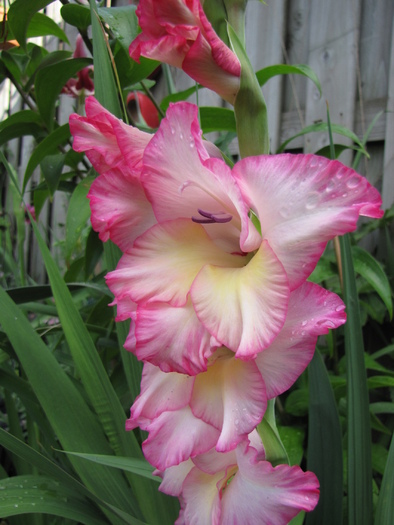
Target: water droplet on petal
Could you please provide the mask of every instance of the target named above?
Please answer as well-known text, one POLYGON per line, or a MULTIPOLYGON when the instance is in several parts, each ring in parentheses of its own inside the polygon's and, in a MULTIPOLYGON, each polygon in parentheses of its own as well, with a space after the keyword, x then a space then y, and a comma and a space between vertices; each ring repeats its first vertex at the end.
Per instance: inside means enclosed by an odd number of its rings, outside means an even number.
POLYGON ((303 322, 302 320, 302 326, 306 326, 307 322, 305 319, 303 322))
POLYGON ((326 188, 325 189, 326 192, 329 193, 334 190, 335 186, 335 182, 332 180, 330 180, 327 184, 326 188))
POLYGON ((348 188, 351 189, 355 188, 360 184, 361 180, 357 175, 353 175, 346 183, 348 188))
POLYGON ((307 196, 306 203, 306 208, 307 210, 311 210, 314 209, 317 205, 320 199, 320 195, 316 192, 312 193, 311 193, 307 196))

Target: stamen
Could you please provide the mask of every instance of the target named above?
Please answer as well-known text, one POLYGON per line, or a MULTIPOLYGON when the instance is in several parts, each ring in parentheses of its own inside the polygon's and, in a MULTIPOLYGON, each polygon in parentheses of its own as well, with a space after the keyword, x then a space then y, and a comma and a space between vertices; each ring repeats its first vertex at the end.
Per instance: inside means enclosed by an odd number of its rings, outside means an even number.
POLYGON ((192 221, 201 224, 225 223, 229 222, 233 219, 232 215, 223 211, 215 212, 214 213, 205 211, 201 209, 198 209, 198 212, 203 218, 192 216, 192 221))

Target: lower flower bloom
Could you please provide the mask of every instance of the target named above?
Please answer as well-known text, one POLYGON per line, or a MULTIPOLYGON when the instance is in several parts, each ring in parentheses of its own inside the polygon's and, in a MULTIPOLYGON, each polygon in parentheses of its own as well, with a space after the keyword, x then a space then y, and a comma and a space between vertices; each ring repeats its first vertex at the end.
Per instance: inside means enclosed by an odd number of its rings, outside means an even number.
POLYGON ((241 442, 233 452, 219 453, 213 450, 164 471, 156 471, 163 479, 159 489, 166 493, 180 498, 181 510, 176 525, 192 524, 197 525, 285 525, 302 510, 311 512, 317 504, 319 496, 319 482, 312 472, 303 472, 298 466, 280 465, 273 467, 270 462, 265 460, 265 452, 258 435, 256 431, 250 436, 251 442, 247 439, 241 442))
MULTIPOLYGON (((266 410, 267 400, 275 397, 289 388, 304 370, 312 358, 318 335, 327 333, 329 328, 335 328, 345 322, 344 304, 339 297, 310 282, 306 283, 290 294, 288 313, 284 327, 273 343, 252 360, 237 359, 234 352, 225 347, 216 348, 208 358, 207 370, 192 376, 176 372, 165 373, 159 367, 145 362, 140 393, 131 409, 131 415, 125 427, 130 430, 138 426, 149 432, 149 437, 143 444, 144 453, 149 462, 161 471, 215 448, 218 452, 227 452, 235 449, 260 423, 266 410)), ((154 333, 151 344, 157 346, 158 357, 160 343, 165 339, 154 333)), ((170 348, 171 352, 184 352, 181 348, 170 348)), ((167 348, 163 346, 161 351, 166 352, 167 348)))

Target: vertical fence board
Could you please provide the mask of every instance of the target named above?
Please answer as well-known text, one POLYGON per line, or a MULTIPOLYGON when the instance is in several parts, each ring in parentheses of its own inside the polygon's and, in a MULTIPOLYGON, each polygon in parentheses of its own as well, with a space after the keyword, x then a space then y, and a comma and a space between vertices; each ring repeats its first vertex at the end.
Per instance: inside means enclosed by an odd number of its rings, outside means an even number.
MULTIPOLYGON (((311 3, 310 24, 309 58, 308 63, 316 72, 321 82, 323 89, 323 97, 320 98, 316 87, 308 84, 307 89, 306 124, 311 124, 317 121, 326 120, 326 99, 330 104, 331 122, 346 126, 352 130, 354 122, 355 96, 356 92, 356 71, 359 25, 360 11, 360 0, 345 2, 338 0, 327 1, 319 0, 311 3)), ((327 134, 316 134, 307 135, 305 139, 305 151, 313 152, 328 144, 327 134)), ((343 161, 348 163, 352 160, 349 153, 341 157, 343 161)), ((349 143, 341 137, 334 140, 340 143, 349 143)))
MULTIPOLYGON (((246 18, 246 48, 252 64, 255 70, 271 65, 279 63, 283 63, 283 55, 285 12, 285 5, 284 0, 276 0, 265 5, 256 0, 250 0, 247 5, 246 18)), ((279 76, 272 79, 264 86, 263 91, 265 98, 269 101, 268 108, 268 123, 269 127, 271 151, 275 151, 279 144, 281 104, 283 77, 279 76)))
MULTIPOLYGON (((384 208, 389 208, 394 202, 394 132, 394 37, 393 30, 391 44, 391 53, 388 96, 387 101, 387 109, 386 132, 385 140, 384 163, 384 175, 382 187, 383 205, 384 208)), ((394 27, 394 17, 393 19, 393 29, 394 27)))

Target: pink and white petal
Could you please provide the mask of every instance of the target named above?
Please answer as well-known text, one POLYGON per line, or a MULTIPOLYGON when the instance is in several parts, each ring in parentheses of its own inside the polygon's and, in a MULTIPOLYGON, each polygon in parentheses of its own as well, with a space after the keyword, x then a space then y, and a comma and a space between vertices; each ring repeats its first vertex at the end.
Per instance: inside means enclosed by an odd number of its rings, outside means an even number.
POLYGON ((124 251, 130 248, 137 237, 156 223, 152 208, 138 179, 126 176, 116 171, 109 170, 105 174, 98 177, 93 183, 88 194, 91 210, 91 220, 94 230, 98 232, 100 239, 104 242, 110 239, 124 251))
POLYGON ((220 472, 214 475, 207 474, 195 467, 190 472, 186 478, 183 487, 182 496, 183 502, 182 506, 183 512, 183 521, 179 523, 198 525, 220 525, 221 507, 220 494, 217 485, 220 485, 225 472, 220 472))
POLYGON ((253 361, 247 362, 235 359, 233 352, 221 348, 215 355, 216 359, 206 372, 196 376, 190 406, 194 415, 222 431, 215 449, 220 452, 226 452, 235 448, 261 421, 266 409, 266 395, 264 382, 258 369, 253 361))
POLYGON ((345 306, 341 299, 335 294, 330 292, 311 282, 306 282, 290 294, 289 305, 285 325, 271 346, 258 355, 255 362, 263 377, 266 386, 268 399, 273 398, 287 390, 296 380, 306 368, 313 356, 318 335, 327 334, 328 330, 338 327, 346 321, 345 306))
POLYGON ((208 265, 203 268, 196 278, 191 288, 191 298, 198 317, 212 335, 224 345, 235 352, 237 357, 245 359, 252 359, 261 351, 269 346, 282 328, 285 321, 289 293, 287 277, 282 266, 266 241, 263 241, 258 251, 243 268, 222 268, 208 265))
POLYGON ((309 511, 313 510, 319 500, 319 483, 315 475, 310 472, 304 472, 297 466, 279 465, 275 468, 267 461, 257 461, 254 449, 242 443, 237 449, 238 471, 223 492, 221 524, 230 525, 273 525, 285 525, 302 510, 309 511))
POLYGON ((167 302, 174 306, 182 306, 186 304, 188 292, 196 275, 205 264, 212 264, 220 266, 241 266, 244 258, 229 254, 221 250, 210 240, 202 226, 184 218, 155 225, 136 240, 131 251, 123 255, 116 270, 107 274, 107 284, 117 299, 125 295, 129 296, 134 302, 167 302))
POLYGON ((128 425, 133 424, 141 417, 153 420, 165 411, 174 411, 182 409, 189 403, 192 393, 194 378, 182 374, 174 373, 165 373, 155 366, 145 362, 143 370, 141 384, 141 392, 134 402, 131 408, 130 417, 128 425))
POLYGON ((228 469, 232 468, 237 465, 236 451, 235 449, 228 452, 218 452, 215 448, 205 453, 197 456, 192 459, 193 464, 200 470, 207 474, 214 475, 221 472, 224 474, 228 469))
POLYGON ((283 264, 288 275, 291 289, 298 287, 313 270, 328 240, 355 229, 359 215, 374 217, 381 217, 383 213, 380 209, 381 199, 377 190, 370 185, 366 179, 339 162, 312 155, 302 155, 280 154, 245 158, 239 161, 233 169, 233 173, 249 206, 256 212, 260 220, 262 234, 269 242, 274 251, 283 264))
POLYGON ((73 150, 80 152, 85 152, 95 169, 101 174, 119 165, 123 171, 133 174, 133 170, 140 164, 143 151, 153 135, 141 131, 125 124, 115 117, 99 104, 97 100, 93 97, 88 97, 86 101, 86 117, 81 116, 74 114, 70 116, 70 131, 74 138, 73 143, 73 150), (125 162, 123 153, 120 150, 117 138, 120 130, 129 137, 130 144, 129 149, 130 150, 129 157, 134 156, 134 162, 125 162))
MULTIPOLYGON (((201 138, 201 130, 198 123, 197 107, 187 103, 177 103, 170 106, 155 136, 145 150, 143 162, 144 166, 141 177, 142 183, 159 222, 176 218, 200 218, 198 209, 211 213, 226 213, 232 217, 230 222, 206 225, 207 231, 212 238, 219 239, 224 238, 229 245, 228 252, 240 252, 240 233, 242 228, 246 229, 248 209, 242 199, 241 194, 228 166, 220 159, 210 159, 201 138)), ((254 239, 253 250, 262 242, 258 235, 258 240, 254 239)), ((245 230, 243 235, 246 239, 249 233, 245 230)))
POLYGON ((177 372, 190 375, 195 375, 206 370, 208 358, 220 344, 211 335, 199 321, 190 300, 184 306, 174 307, 164 303, 148 303, 138 307, 136 327, 136 337, 137 341, 136 352, 138 359, 149 362, 159 367, 164 372, 177 372))
POLYGON ((143 448, 144 454, 148 461, 158 469, 162 470, 180 463, 199 454, 206 452, 215 446, 219 436, 219 431, 213 427, 200 420, 193 415, 189 407, 186 407, 179 410, 171 412, 164 412, 149 425, 146 429, 149 433, 149 437, 143 444, 143 448))
POLYGON ((181 494, 184 482, 186 477, 189 473, 195 466, 192 460, 188 458, 188 460, 177 465, 168 468, 163 472, 155 470, 152 475, 157 475, 162 477, 162 481, 159 487, 160 491, 172 496, 179 497, 181 494))

